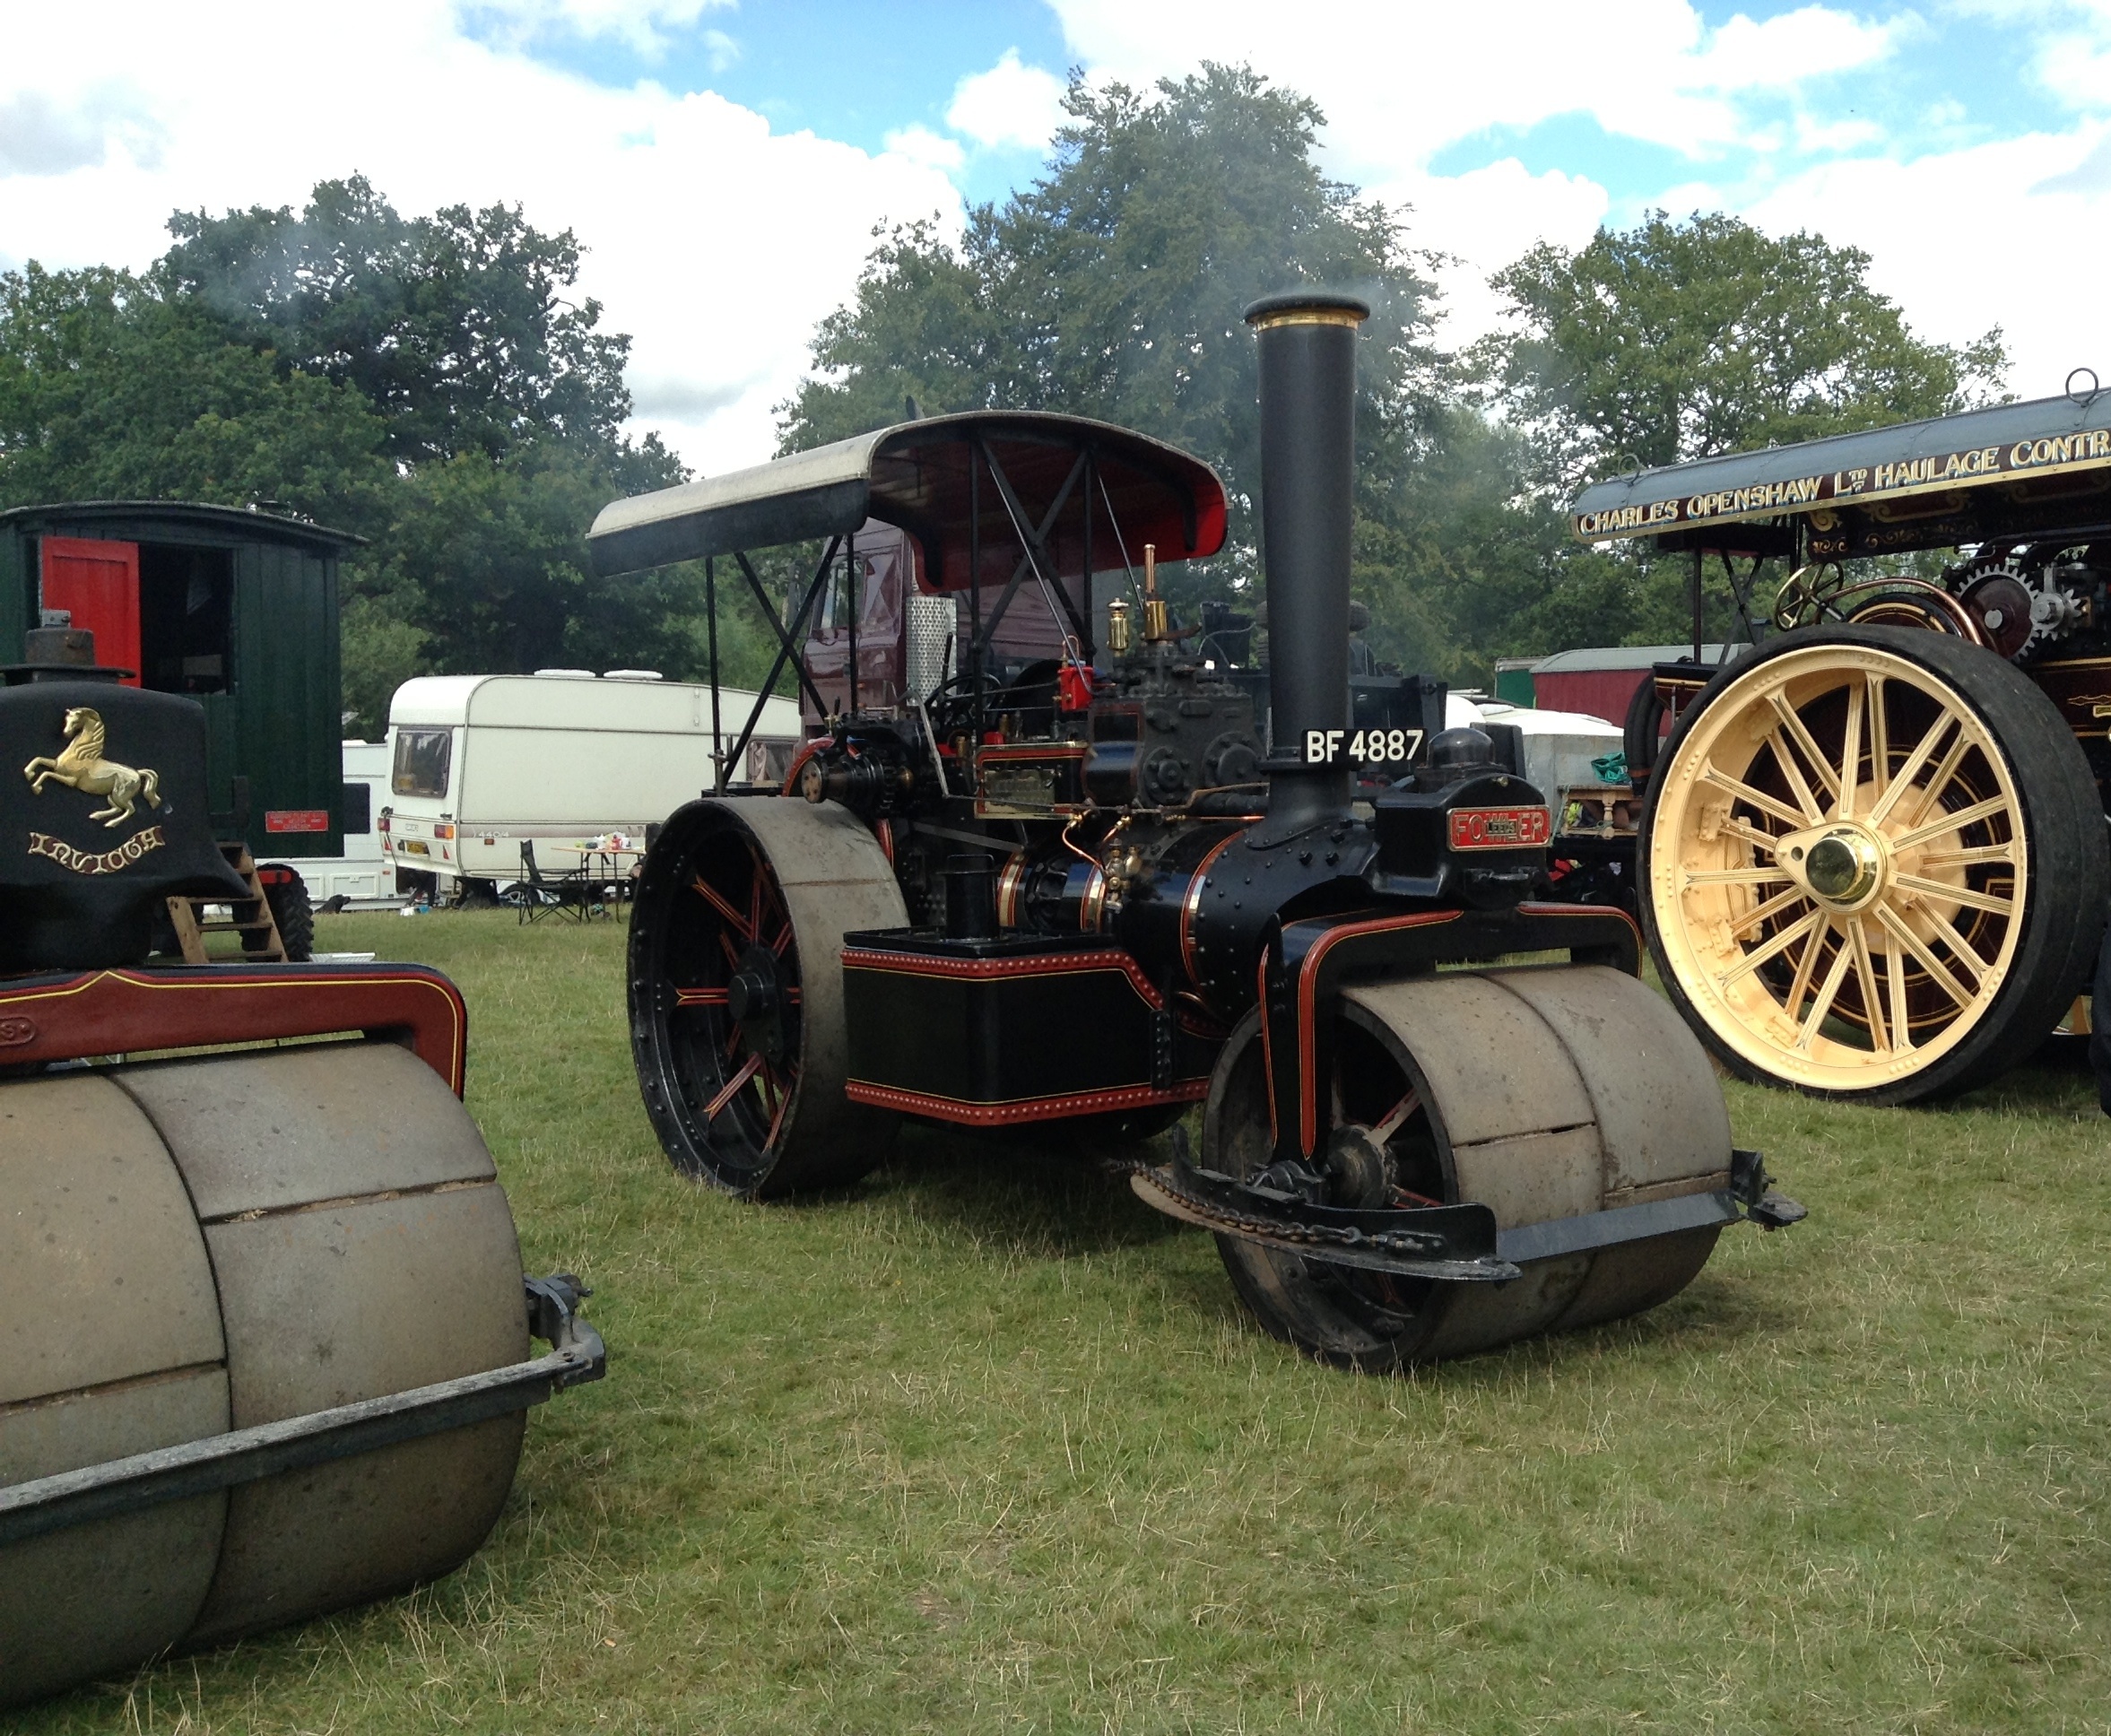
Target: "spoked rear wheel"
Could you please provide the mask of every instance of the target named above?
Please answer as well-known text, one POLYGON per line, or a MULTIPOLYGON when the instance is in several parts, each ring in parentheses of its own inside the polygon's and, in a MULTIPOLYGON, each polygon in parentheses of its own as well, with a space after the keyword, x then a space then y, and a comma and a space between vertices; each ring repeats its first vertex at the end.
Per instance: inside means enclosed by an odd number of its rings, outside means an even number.
POLYGON ((1943 634, 1895 628, 1830 625, 1788 633, 1719 676, 1685 719, 1659 764, 1641 827, 1645 927, 1666 989, 1708 1046, 1743 1077, 1866 1102, 1897 1103, 1954 1093, 1985 1082, 2025 1058, 2082 986, 2111 896, 2102 803, 2082 752, 2056 710, 2021 673, 1991 653, 1943 634))
POLYGON ((648 855, 638 890, 629 951, 632 1045, 649 1117, 676 1168, 743 1196, 768 1197, 851 1181, 878 1162, 895 1124, 890 1115, 849 1103, 843 1092, 847 1051, 839 955, 845 932, 906 926, 906 911, 891 868, 873 836, 840 806, 775 797, 692 803, 670 819, 648 855))

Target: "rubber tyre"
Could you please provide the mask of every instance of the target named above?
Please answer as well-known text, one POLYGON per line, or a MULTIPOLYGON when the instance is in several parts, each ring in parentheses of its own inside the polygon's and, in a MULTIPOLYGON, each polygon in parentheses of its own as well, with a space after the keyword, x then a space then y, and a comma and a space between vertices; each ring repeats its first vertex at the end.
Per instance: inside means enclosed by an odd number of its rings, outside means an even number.
POLYGON ((1646 801, 1637 853, 1643 930, 1669 998, 1714 1055, 1738 1077, 1829 1099, 1888 1105, 1941 1099, 1978 1088, 2028 1059, 2086 984, 2111 907, 2111 856, 2102 798, 2082 750, 2055 707, 2024 673, 1992 652, 1947 635, 1909 628, 1826 624, 1784 633, 1717 674, 1681 719, 1665 746, 1646 801), (1828 645, 1889 653, 1934 675, 1963 700, 2004 754, 2019 797, 2028 864, 2020 939, 2003 982, 1986 1004, 1969 1013, 1976 1024, 1921 1070, 1865 1089, 1825 1087, 1772 1070, 1730 1042, 1697 1004, 1668 945, 1654 863, 1665 844, 1658 836, 1662 813, 1689 740, 1732 690, 1782 660, 1828 645))
POLYGON ((1656 689, 1653 673, 1646 672, 1631 697, 1623 721, 1623 751, 1630 785, 1638 791, 1645 789, 1664 744, 1661 734, 1665 706, 1656 689))
POLYGON ((852 1183, 883 1158, 899 1117, 847 1098, 847 1040, 839 959, 845 933, 907 927, 907 912, 891 866, 871 832, 841 805, 771 795, 692 802, 668 818, 646 856, 633 906, 628 958, 628 994, 633 1054, 647 1112, 665 1152, 679 1172, 744 1198, 769 1199, 852 1183), (732 976, 760 949, 772 985, 777 1034, 762 1043, 731 1013, 732 976), (724 903, 714 905, 697 887, 709 883, 724 903), (743 916, 742 925, 729 924, 726 907, 743 916))
POLYGON ((310 895, 304 879, 286 864, 265 864, 266 869, 283 869, 291 874, 291 880, 265 884, 266 899, 289 962, 308 962, 313 959, 315 937, 315 914, 310 895))

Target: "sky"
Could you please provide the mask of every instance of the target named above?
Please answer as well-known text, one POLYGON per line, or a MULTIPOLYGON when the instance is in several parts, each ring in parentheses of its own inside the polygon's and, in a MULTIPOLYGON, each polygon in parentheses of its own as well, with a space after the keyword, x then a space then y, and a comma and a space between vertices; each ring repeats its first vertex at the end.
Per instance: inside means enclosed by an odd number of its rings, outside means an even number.
POLYGON ((1915 4, 1700 0, 1342 0, 1288 11, 1276 0, 361 0, 363 4, 0 0, 0 268, 146 264, 165 247, 170 211, 300 204, 316 181, 361 172, 406 213, 456 203, 517 203, 538 228, 572 230, 588 251, 580 285, 634 341, 629 378, 639 430, 656 430, 701 474, 762 461, 775 446, 776 410, 803 375, 815 324, 850 295, 876 230, 926 217, 957 231, 969 203, 1000 199, 1042 171, 1067 75, 1146 85, 1212 60, 1245 64, 1321 105, 1324 166, 1394 207, 1409 246, 1438 256, 1446 343, 1466 343, 1502 317, 1487 276, 1542 239, 1572 248, 1652 209, 1733 211, 1775 234, 1806 229, 1872 255, 1871 278, 1924 337, 1959 343, 2002 326, 2018 395, 2056 394, 2074 367, 2111 368, 2098 288, 2111 251, 2111 0, 1920 0, 1915 4))

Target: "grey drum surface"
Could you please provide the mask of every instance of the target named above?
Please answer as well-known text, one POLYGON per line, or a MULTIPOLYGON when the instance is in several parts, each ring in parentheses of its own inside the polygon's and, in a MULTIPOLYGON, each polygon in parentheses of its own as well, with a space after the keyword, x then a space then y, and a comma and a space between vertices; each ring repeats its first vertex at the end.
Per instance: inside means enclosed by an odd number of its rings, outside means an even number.
MULTIPOLYGON (((514 1223, 481 1135, 446 1085, 410 1052, 389 1044, 334 1044, 53 1075, 0 1085, 0 1263, 10 1275, 13 1354, 0 1362, 0 1486, 517 1363, 528 1348, 514 1223)), ((16 1703, 141 1662, 171 1645, 204 1643, 334 1610, 450 1571, 477 1548, 498 1515, 517 1460, 525 1418, 519 1413, 0 1548, 0 1704, 16 1703)))
MULTIPOLYGON (((1424 1107, 1446 1200, 1489 1205, 1503 1230, 1727 1187, 1732 1155, 1727 1111, 1707 1055, 1669 1003, 1637 979, 1602 967, 1562 967, 1452 972, 1345 988, 1340 1017, 1366 1033, 1424 1107)), ((1451 1282, 1375 1286, 1282 1252, 1220 1237, 1236 1284, 1261 1295, 1263 1317, 1292 1317, 1323 1355, 1373 1367, 1470 1354, 1530 1335, 1594 1324, 1645 1310, 1680 1292, 1707 1263, 1720 1229, 1716 1225, 1524 1263, 1524 1276, 1507 1284, 1451 1282)), ((1259 1043, 1235 1035, 1221 1061, 1204 1123, 1204 1159, 1213 1168, 1247 1175, 1267 1162, 1269 1141, 1259 1043)))

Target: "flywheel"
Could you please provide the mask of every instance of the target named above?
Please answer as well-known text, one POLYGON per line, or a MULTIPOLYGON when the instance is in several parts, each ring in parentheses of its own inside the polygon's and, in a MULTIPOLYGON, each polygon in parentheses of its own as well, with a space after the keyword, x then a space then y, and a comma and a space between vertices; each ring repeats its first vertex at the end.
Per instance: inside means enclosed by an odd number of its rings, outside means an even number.
POLYGON ((760 796, 691 803, 669 819, 647 855, 634 907, 629 954, 629 1000, 633 1051, 648 1115, 677 1169, 746 1197, 769 1197, 854 1180, 880 1160, 895 1124, 890 1114, 850 1103, 844 1094, 847 1053, 839 955, 846 932, 907 927, 907 911, 891 865, 873 834, 839 803, 760 796))
MULTIPOLYGON (((1708 1058, 1663 999, 1636 979, 1607 968, 1544 967, 1438 974, 1345 989, 1333 1040, 1331 1167, 1351 1158, 1360 1203, 1409 1208, 1480 1202, 1507 1232, 1728 1186, 1733 1161, 1726 1111, 1708 1058)), ((1520 1263, 1524 1275, 1505 1285, 1399 1277, 1220 1234, 1218 1245, 1236 1289, 1268 1331, 1325 1361, 1370 1370, 1481 1351, 1531 1334, 1590 1325, 1636 1313, 1676 1296, 1705 1266, 1720 1230, 1712 1224, 1520 1263)), ((1237 1027, 1220 1057, 1204 1110, 1202 1158, 1205 1169, 1244 1181, 1261 1175, 1274 1154, 1259 1013, 1237 1027)))
POLYGON ((1640 829, 1645 930, 1664 984, 1695 1030, 1730 1067, 1748 1079, 1871 1103, 1898 1103, 1953 1093, 1985 1082, 2025 1058, 2083 987, 2111 899, 2103 803, 2081 748, 2053 705, 2021 673, 1985 649, 1928 630, 1848 625, 1790 631, 1719 674, 1685 717, 1659 762, 1640 829))

